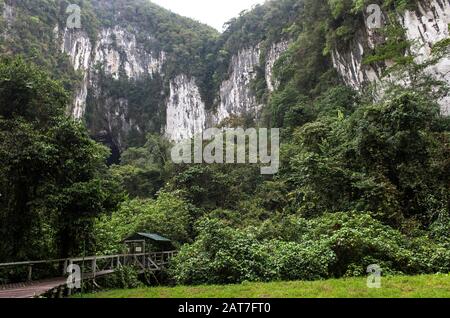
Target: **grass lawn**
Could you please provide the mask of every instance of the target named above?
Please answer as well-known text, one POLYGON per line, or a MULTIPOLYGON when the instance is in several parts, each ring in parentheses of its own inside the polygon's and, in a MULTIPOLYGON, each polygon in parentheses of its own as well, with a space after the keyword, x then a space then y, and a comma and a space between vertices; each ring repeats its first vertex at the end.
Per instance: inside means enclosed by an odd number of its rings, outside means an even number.
POLYGON ((181 287, 153 287, 125 290, 115 290, 86 295, 82 297, 95 298, 450 298, 450 275, 426 275, 410 277, 383 277, 381 289, 367 289, 366 278, 355 278, 310 282, 286 282, 264 283, 246 283, 238 285, 181 287))

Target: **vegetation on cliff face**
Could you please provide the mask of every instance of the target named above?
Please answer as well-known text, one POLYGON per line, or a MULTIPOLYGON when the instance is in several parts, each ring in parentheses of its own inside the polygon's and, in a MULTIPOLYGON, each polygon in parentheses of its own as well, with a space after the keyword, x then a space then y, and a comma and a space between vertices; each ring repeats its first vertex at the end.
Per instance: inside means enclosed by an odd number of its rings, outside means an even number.
MULTIPOLYGON (((210 84, 213 70, 209 68, 216 50, 219 33, 210 27, 172 13, 146 0, 94 1, 77 0, 73 1, 59 0, 54 1, 38 0, 34 1, 22 0, 15 1, 1 0, 2 13, 5 6, 13 9, 4 17, 0 16, 0 51, 2 55, 11 56, 20 54, 27 61, 38 65, 50 71, 75 98, 83 79, 81 72, 75 72, 67 54, 61 52, 61 45, 58 30, 64 30, 67 18, 66 8, 71 4, 78 4, 81 8, 82 29, 88 36, 94 48, 102 29, 119 26, 135 36, 137 42, 143 45, 146 50, 157 57, 161 51, 165 51, 164 82, 160 76, 150 78, 146 77, 132 80, 123 75, 118 79, 114 79, 101 70, 98 72, 99 82, 96 88, 99 92, 90 91, 87 101, 86 122, 92 134, 104 141, 98 134, 107 128, 108 114, 122 101, 127 100, 127 120, 132 120, 141 131, 131 130, 123 140, 122 150, 134 145, 144 145, 146 132, 160 133, 165 122, 165 112, 164 107, 169 81, 182 72, 197 79, 202 94, 207 101, 207 96, 212 96, 210 84), (203 62, 210 58, 210 64, 203 62)), ((106 137, 116 138, 123 128, 119 126, 106 137)))
POLYGON ((209 67, 216 49, 216 43, 219 33, 210 27, 172 13, 146 0, 123 0, 119 1, 93 0, 93 4, 99 27, 105 28, 119 26, 136 35, 137 42, 143 44, 145 48, 157 55, 162 51, 166 53, 166 59, 164 73, 168 80, 182 73, 196 78, 204 99, 207 100, 209 85, 211 71, 209 67))
MULTIPOLYGON (((159 56, 159 52, 165 52, 164 75, 163 81, 149 81, 144 78, 136 81, 123 76, 119 79, 114 79, 100 71, 98 76, 102 79, 96 89, 109 98, 106 102, 104 96, 97 97, 91 90, 88 97, 87 114, 87 123, 91 131, 95 134, 104 129, 102 117, 111 109, 115 108, 120 100, 131 100, 129 119, 134 120, 144 133, 130 132, 130 140, 126 140, 123 149, 129 146, 143 145, 145 132, 159 133, 165 121, 164 102, 167 97, 169 81, 181 73, 195 78, 203 100, 208 108, 212 108, 218 101, 219 86, 228 76, 231 57, 242 49, 262 43, 263 60, 264 54, 272 43, 289 37, 288 28, 297 17, 302 8, 301 2, 295 0, 271 1, 265 5, 256 6, 252 11, 242 13, 240 17, 229 22, 227 31, 221 35, 210 27, 172 13, 146 0, 121 0, 117 1, 95 0, 89 1, 79 0, 70 2, 80 5, 82 14, 82 30, 87 33, 94 48, 101 29, 119 27, 136 36, 136 41, 155 56, 159 56), (126 93, 132 91, 134 96, 145 93, 137 92, 144 83, 154 87, 152 97, 144 96, 144 103, 136 107, 132 99, 126 93), (135 107, 143 116, 136 116, 135 107), (155 90, 159 90, 161 94, 156 94, 155 90)), ((43 0, 31 1, 22 0, 13 2, 5 0, 6 4, 13 5, 13 21, 0 21, 0 29, 5 30, 0 50, 4 54, 23 54, 29 61, 42 66, 51 71, 58 79, 62 80, 67 90, 75 92, 80 84, 82 77, 73 70, 67 56, 60 51, 54 28, 64 29, 67 16, 65 10, 70 3, 66 0, 60 0, 49 2, 43 0)), ((265 76, 261 73, 259 86, 265 89, 265 76)))
MULTIPOLYGON (((61 81, 65 89, 70 92, 74 93, 78 84, 81 79, 80 75, 75 72, 67 56, 61 53, 53 31, 55 26, 60 22, 58 19, 64 16, 60 14, 61 10, 54 1, 31 1, 19 0, 13 2, 14 6, 20 7, 22 10, 13 10, 11 16, 0 16, 0 53, 7 56, 22 55, 26 61, 40 66, 50 71, 54 77, 61 81)), ((2 12, 5 5, 12 5, 10 1, 0 0, 0 7, 2 12)))
MULTIPOLYGON (((7 240, 0 244, 0 262, 80 253, 83 246, 87 253, 113 253, 120 250, 120 240, 135 231, 154 231, 174 239, 181 250, 169 272, 172 282, 187 284, 235 283, 244 281, 311 280, 364 275, 367 266, 376 263, 388 274, 450 273, 450 165, 450 120, 439 115, 437 83, 421 75, 412 79, 412 88, 388 86, 384 96, 374 101, 370 91, 356 92, 344 85, 332 67, 330 52, 338 36, 352 38, 342 27, 358 28, 363 1, 323 0, 269 2, 232 22, 220 41, 215 33, 206 27, 194 39, 199 42, 192 46, 184 42, 198 25, 187 19, 178 26, 178 16, 170 18, 166 29, 154 26, 155 41, 162 41, 166 36, 181 45, 170 48, 190 52, 186 68, 214 79, 203 91, 208 91, 227 70, 226 61, 233 52, 246 45, 289 37, 293 42, 274 68, 280 87, 267 100, 263 125, 283 128, 280 174, 270 178, 261 176, 256 165, 173 165, 169 159, 170 143, 158 135, 150 134, 125 151, 119 164, 109 167, 105 165, 106 149, 90 140, 84 127, 63 116, 68 100, 64 87, 31 63, 48 68, 47 64, 29 58, 24 61, 7 59, 0 62, 0 160, 4 163, 0 168, 0 232, 7 240), (211 33, 213 39, 203 51, 203 39, 210 39, 211 33), (181 28, 187 29, 186 34, 178 34, 181 28), (214 52, 224 59, 216 61, 214 52)), ((156 111, 154 94, 137 93, 139 83, 116 83, 106 80, 103 98, 128 97, 130 111, 147 116, 141 106, 156 111)), ((130 1, 120 1, 121 9, 120 23, 134 30, 142 23, 150 29, 152 22, 144 18, 146 10, 162 19, 169 13, 152 6, 139 13, 130 1)), ((108 25, 113 9, 104 11, 92 26, 108 25)), ((383 1, 387 8, 401 7, 405 1, 383 1)), ((399 68, 410 68, 410 62, 397 64, 399 68)), ((169 51, 167 44, 161 43, 161 50, 169 51)), ((93 126, 98 118, 88 117, 93 126)), ((52 77, 62 80, 56 70, 52 77)), ((93 7, 101 5, 101 1, 93 1, 93 7)))

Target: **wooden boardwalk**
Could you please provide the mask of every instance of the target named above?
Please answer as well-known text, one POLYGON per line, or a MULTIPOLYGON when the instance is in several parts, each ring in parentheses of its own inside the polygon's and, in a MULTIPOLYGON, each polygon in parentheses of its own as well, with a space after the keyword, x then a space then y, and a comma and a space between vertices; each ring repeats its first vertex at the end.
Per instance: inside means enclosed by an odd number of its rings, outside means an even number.
POLYGON ((28 282, 4 285, 0 287, 0 298, 28 298, 41 297, 53 291, 56 293, 62 292, 67 289, 67 276, 57 277, 36 281, 32 281, 32 272, 33 266, 45 264, 64 264, 64 270, 71 265, 76 265, 83 266, 87 272, 82 275, 82 281, 93 280, 97 278, 113 274, 116 270, 124 266, 133 266, 141 273, 146 271, 151 272, 157 272, 163 270, 176 254, 175 250, 170 252, 166 252, 139 254, 102 256, 97 256, 69 259, 30 262, 10 263, 0 264, 0 268, 14 268, 28 266, 28 282))
POLYGON ((0 298, 31 298, 38 297, 42 296, 50 291, 58 288, 66 284, 67 277, 60 277, 62 278, 57 278, 46 280, 26 283, 6 285, 7 286, 0 287, 0 298))

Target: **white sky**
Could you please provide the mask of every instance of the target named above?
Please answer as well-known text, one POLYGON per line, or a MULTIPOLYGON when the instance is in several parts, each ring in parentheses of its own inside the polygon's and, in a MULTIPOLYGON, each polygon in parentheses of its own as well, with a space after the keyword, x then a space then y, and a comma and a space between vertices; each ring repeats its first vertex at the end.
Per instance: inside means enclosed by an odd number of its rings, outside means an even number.
POLYGON ((238 16, 241 11, 249 9, 256 4, 265 2, 265 0, 150 0, 153 2, 180 15, 188 17, 210 25, 220 31, 223 31, 223 24, 233 18, 238 16))

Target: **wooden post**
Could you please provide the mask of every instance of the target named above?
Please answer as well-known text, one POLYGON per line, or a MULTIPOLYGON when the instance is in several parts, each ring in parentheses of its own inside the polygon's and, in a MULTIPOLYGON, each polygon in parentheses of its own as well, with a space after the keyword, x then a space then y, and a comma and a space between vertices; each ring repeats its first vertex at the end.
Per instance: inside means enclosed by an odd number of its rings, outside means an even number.
MULTIPOLYGON (((67 286, 68 287, 67 290, 67 294, 70 298, 72 291, 72 289, 67 286)), ((73 261, 71 260, 68 261, 69 266, 73 265, 73 261)))
POLYGON ((63 277, 65 277, 67 273, 68 264, 68 260, 67 259, 64 261, 63 270, 63 274, 62 272, 63 277))
POLYGON ((144 252, 143 259, 143 267, 145 271, 146 265, 146 244, 144 239, 143 244, 143 254, 144 252))
POLYGON ((58 289, 58 294, 57 298, 61 299, 62 298, 63 298, 64 289, 65 288, 60 286, 58 289))
POLYGON ((33 265, 29 265, 28 268, 28 274, 27 281, 30 282, 32 281, 32 273, 33 265))
POLYGON ((96 273, 96 267, 97 267, 96 263, 96 259, 95 257, 92 261, 92 268, 93 274, 92 272, 94 281, 95 283, 96 273))

